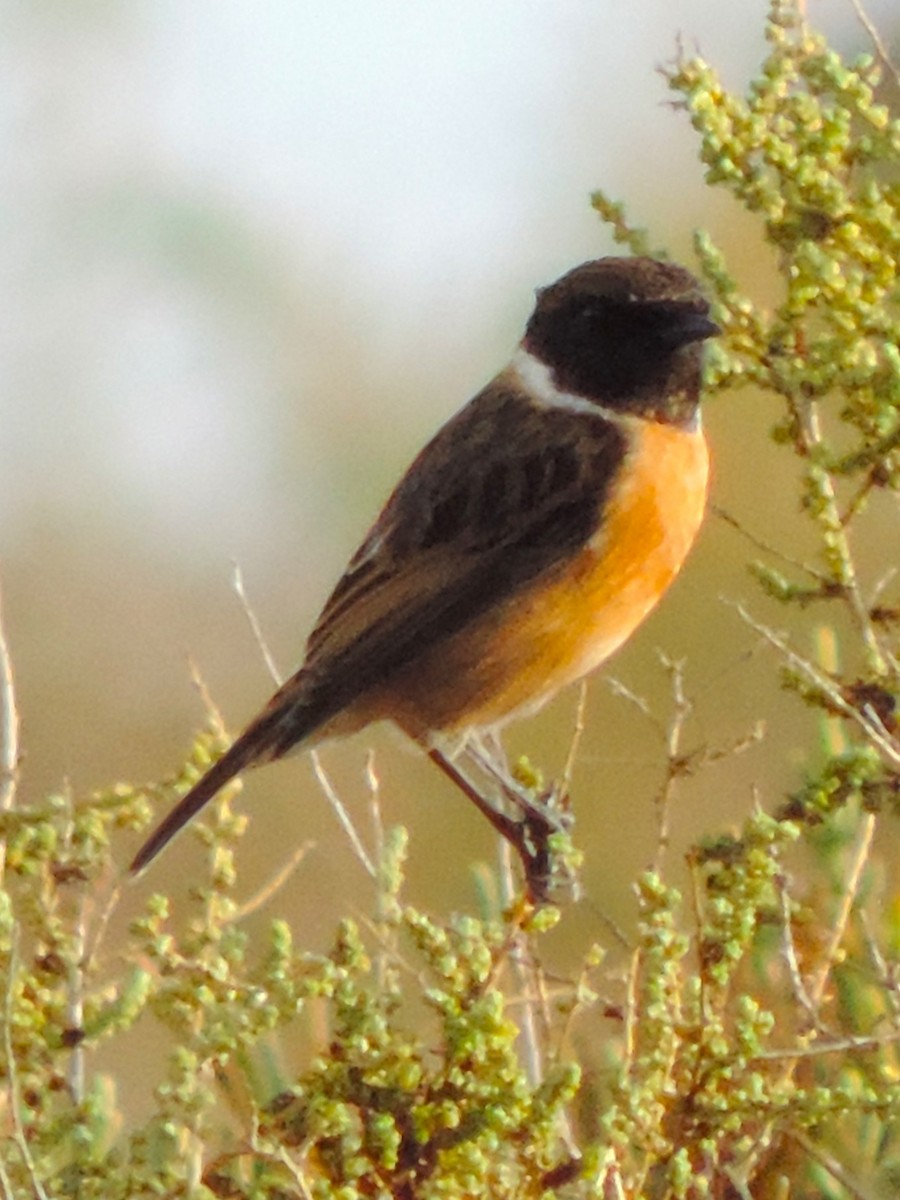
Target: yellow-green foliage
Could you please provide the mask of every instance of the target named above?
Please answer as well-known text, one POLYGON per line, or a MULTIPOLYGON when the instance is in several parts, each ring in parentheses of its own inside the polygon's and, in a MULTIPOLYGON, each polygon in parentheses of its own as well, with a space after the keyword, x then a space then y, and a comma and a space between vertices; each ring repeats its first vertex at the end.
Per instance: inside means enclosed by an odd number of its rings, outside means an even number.
MULTIPOLYGON (((698 234, 696 249, 726 336, 709 363, 712 392, 750 384, 779 398, 775 439, 799 464, 800 500, 820 548, 815 563, 786 566, 769 554, 752 568, 766 595, 839 628, 844 673, 824 654, 813 662, 754 615, 753 593, 742 616, 772 648, 787 686, 820 712, 828 740, 808 745, 806 782, 790 800, 765 796, 738 836, 716 836, 693 852, 687 902, 655 871, 635 883, 640 919, 625 975, 606 975, 605 947, 590 947, 578 977, 549 986, 539 969, 541 938, 558 914, 517 904, 493 919, 431 917, 403 900, 404 835, 396 830, 384 838, 371 926, 343 920, 326 955, 309 954, 284 918, 251 947, 238 918, 231 848, 242 827, 223 801, 205 829, 209 873, 193 892, 188 919, 173 920, 164 897, 152 896, 132 926, 124 960, 108 958, 102 933, 116 900, 116 832, 146 826, 155 795, 120 787, 82 802, 63 796, 1 814, 6 867, 0 907, 0 1196, 127 1200, 157 1196, 260 1198, 515 1197, 888 1196, 899 1190, 900 911, 890 881, 870 857, 876 821, 893 817, 900 778, 896 580, 863 577, 853 551, 872 499, 898 490, 900 367, 900 125, 875 98, 881 71, 870 57, 846 64, 805 26, 794 3, 773 3, 767 26, 769 54, 745 98, 728 93, 707 62, 677 61, 668 76, 699 136, 706 176, 759 218, 782 286, 771 312, 750 303, 710 240, 698 234), (150 1025, 160 1040, 149 1116, 124 1124, 113 1070, 98 1071, 94 1053, 113 1047, 124 1061, 134 1036, 150 1025), (270 1062, 273 1043, 299 1030, 308 1038, 304 1068, 286 1080, 270 1062)), ((626 244, 645 246, 617 206, 598 194, 594 203, 626 244)), ((201 740, 183 778, 157 792, 184 789, 212 749, 201 740)))

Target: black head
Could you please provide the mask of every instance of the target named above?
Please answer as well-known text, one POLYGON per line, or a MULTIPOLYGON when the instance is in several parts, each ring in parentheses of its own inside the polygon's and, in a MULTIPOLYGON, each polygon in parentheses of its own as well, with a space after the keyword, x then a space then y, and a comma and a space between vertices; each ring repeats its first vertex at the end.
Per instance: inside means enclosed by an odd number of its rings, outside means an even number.
POLYGON ((702 363, 702 341, 721 332, 709 317, 709 306, 695 278, 680 266, 644 257, 601 259, 583 264, 537 293, 537 303, 526 330, 523 346, 549 368, 557 388, 613 409, 645 415, 668 423, 685 424, 694 418, 699 401, 702 363))

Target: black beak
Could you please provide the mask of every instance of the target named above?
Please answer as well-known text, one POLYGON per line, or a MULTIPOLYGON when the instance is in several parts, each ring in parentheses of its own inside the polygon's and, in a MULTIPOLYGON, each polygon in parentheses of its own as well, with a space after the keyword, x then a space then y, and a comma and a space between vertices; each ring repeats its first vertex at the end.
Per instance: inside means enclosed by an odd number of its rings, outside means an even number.
POLYGON ((704 314, 696 312, 685 312, 666 326, 663 335, 665 339, 673 348, 718 336, 722 333, 722 329, 704 314))

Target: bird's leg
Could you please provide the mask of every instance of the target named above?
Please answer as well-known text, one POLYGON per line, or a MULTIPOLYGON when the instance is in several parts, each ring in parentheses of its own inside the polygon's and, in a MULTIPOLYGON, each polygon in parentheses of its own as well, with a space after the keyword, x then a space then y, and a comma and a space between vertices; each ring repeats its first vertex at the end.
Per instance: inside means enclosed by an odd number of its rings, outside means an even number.
MULTIPOLYGON (((513 819, 491 804, 450 758, 439 749, 433 747, 428 750, 428 756, 475 805, 500 835, 512 845, 521 859, 527 887, 531 898, 537 903, 549 902, 552 892, 558 892, 561 878, 569 891, 574 891, 573 873, 567 863, 561 864, 550 843, 551 835, 560 832, 561 824, 541 806, 536 805, 512 780, 498 772, 495 763, 493 771, 483 767, 498 782, 505 794, 522 812, 522 819, 513 819)), ((481 763, 477 753, 472 760, 481 763)))
POLYGON ((464 745, 466 753, 476 766, 500 788, 504 795, 523 815, 523 819, 546 823, 552 829, 562 832, 570 832, 573 822, 565 789, 555 782, 537 796, 516 780, 510 769, 505 751, 496 732, 491 731, 485 734, 471 734, 464 745))
POLYGON ((494 827, 497 832, 517 847, 517 833, 520 823, 509 817, 494 807, 446 754, 433 746, 428 751, 429 758, 475 805, 494 827))

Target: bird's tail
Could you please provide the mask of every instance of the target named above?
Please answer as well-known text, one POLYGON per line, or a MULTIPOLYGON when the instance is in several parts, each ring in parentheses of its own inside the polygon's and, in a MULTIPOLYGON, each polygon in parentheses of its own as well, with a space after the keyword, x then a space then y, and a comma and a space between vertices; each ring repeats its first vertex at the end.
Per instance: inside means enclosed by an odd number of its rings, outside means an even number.
POLYGON ((296 746, 316 730, 325 716, 317 705, 304 703, 298 696, 297 677, 293 678, 275 696, 269 704, 243 732, 220 759, 214 763, 150 835, 131 863, 130 872, 135 874, 143 870, 181 829, 232 779, 246 769, 278 758, 296 746))

